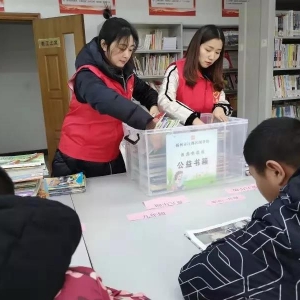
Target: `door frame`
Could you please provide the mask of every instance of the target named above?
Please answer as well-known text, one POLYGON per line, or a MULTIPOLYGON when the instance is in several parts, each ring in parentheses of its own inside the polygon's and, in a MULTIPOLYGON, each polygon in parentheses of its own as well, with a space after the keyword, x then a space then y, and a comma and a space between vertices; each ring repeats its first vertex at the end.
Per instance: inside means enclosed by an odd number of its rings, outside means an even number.
POLYGON ((0 15, 0 20, 1 22, 5 21, 20 22, 30 22, 32 23, 35 19, 39 19, 41 17, 40 14, 41 13, 15 13, 1 12, 0 15))
MULTIPOLYGON (((40 19, 41 17, 40 13, 14 13, 4 12, 0 12, 0 23, 10 22, 17 23, 32 23, 33 26, 33 21, 36 19, 40 19)), ((18 151, 10 153, 6 153, 5 155, 17 155, 26 154, 30 152, 34 153, 34 152, 38 151, 44 153, 46 156, 48 152, 48 148, 44 149, 32 149, 32 151, 18 151)))

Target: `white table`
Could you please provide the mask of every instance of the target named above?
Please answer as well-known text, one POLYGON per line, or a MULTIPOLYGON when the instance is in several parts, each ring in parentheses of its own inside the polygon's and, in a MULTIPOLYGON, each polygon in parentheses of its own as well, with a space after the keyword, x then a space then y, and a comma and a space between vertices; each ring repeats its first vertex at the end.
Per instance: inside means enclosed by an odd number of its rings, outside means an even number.
MULTIPOLYGON (((207 206, 206 201, 228 195, 224 191, 225 186, 213 187, 185 192, 185 195, 191 202, 177 207, 175 213, 170 215, 153 219, 131 222, 127 220, 125 215, 146 210, 142 202, 152 199, 142 193, 132 181, 123 174, 110 176, 88 179, 86 193, 72 195, 73 202, 82 222, 87 226, 84 236, 94 269, 103 279, 105 284, 115 288, 128 290, 132 292, 143 292, 153 300, 183 300, 177 279, 181 268, 194 254, 198 253, 198 249, 184 236, 184 232, 189 229, 197 229, 244 216, 251 216, 254 209, 266 202, 257 190, 245 193, 246 200, 215 206, 207 206)), ((252 178, 248 179, 225 187, 248 185, 254 182, 252 178)), ((179 194, 171 194, 168 196, 174 196, 179 194)))
MULTIPOLYGON (((87 250, 83 238, 81 238, 81 240, 72 258, 72 260, 70 266, 82 266, 91 267, 91 266, 87 250)), ((59 202, 72 208, 73 209, 75 209, 70 195, 61 195, 63 196, 55 197, 50 198, 59 202)))

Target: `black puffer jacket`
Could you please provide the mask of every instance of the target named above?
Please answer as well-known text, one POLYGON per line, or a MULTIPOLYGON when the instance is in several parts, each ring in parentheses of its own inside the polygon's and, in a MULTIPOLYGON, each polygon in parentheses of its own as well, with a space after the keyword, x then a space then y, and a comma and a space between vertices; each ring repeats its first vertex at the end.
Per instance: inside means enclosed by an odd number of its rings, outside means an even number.
MULTIPOLYGON (((83 103, 88 103, 96 110, 103 114, 106 114, 122 121, 132 127, 144 130, 152 118, 143 108, 131 101, 129 101, 114 91, 107 88, 103 81, 97 77, 94 73, 87 69, 83 69, 77 73, 75 84, 75 93, 77 100, 83 103)), ((134 73, 134 69, 130 62, 126 64, 123 70, 115 68, 109 65, 103 57, 99 48, 98 38, 96 37, 82 49, 78 56, 77 56, 75 65, 77 69, 84 65, 92 65, 96 67, 113 80, 117 81, 123 86, 129 76, 130 76, 134 73)), ((135 82, 133 92, 133 98, 138 101, 149 110, 153 105, 157 105, 157 100, 158 96, 157 92, 134 74, 135 78, 135 82)))
POLYGON ((11 300, 21 299, 24 300, 53 300, 63 285, 65 280, 65 274, 71 261, 71 258, 79 243, 82 233, 79 219, 75 211, 59 202, 32 197, 4 196, 0 196, 0 299, 11 300))

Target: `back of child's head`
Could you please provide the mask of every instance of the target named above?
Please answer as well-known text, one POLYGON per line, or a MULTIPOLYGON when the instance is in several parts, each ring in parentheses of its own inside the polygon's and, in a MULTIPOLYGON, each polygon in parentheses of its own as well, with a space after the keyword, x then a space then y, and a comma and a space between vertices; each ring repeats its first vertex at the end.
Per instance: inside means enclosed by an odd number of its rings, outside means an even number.
POLYGON ((0 167, 0 195, 14 195, 14 185, 12 180, 4 169, 0 167))
POLYGON ((300 166, 300 121, 294 118, 282 117, 280 118, 273 118, 265 120, 258 125, 249 135, 244 146, 244 156, 247 164, 253 167, 257 173, 263 174, 265 170, 267 162, 271 160, 290 167, 296 171, 300 166))

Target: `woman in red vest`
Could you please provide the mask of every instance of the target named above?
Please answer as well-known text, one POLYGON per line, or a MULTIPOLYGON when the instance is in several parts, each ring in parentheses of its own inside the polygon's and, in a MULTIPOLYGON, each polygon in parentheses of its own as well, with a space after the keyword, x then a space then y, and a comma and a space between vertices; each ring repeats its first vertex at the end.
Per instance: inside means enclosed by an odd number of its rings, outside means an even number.
POLYGON ((166 72, 159 94, 158 102, 160 110, 165 112, 171 117, 175 119, 179 119, 183 125, 197 125, 204 124, 200 119, 200 113, 213 113, 214 116, 221 121, 227 121, 227 117, 232 113, 232 109, 228 101, 225 99, 223 79, 223 61, 225 38, 222 30, 213 25, 207 25, 198 30, 193 37, 189 45, 184 59, 179 60, 169 66, 166 72))
POLYGON ((68 112, 63 123, 59 146, 52 163, 52 176, 63 176, 83 172, 88 177, 101 176, 125 172, 125 165, 119 148, 123 137, 123 122, 134 128, 142 130, 155 128, 156 120, 152 118, 158 114, 157 101, 158 93, 135 75, 132 55, 137 47, 139 39, 137 32, 132 25, 122 18, 112 17, 110 10, 106 9, 103 14, 106 19, 100 31, 99 36, 95 38, 83 48, 76 58, 76 73, 70 81, 69 85, 72 91, 72 98, 68 112), (138 101, 147 108, 148 112, 132 101, 132 97, 138 101))

